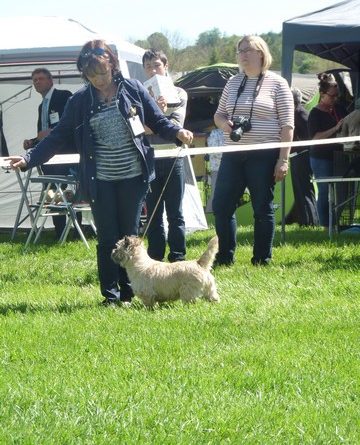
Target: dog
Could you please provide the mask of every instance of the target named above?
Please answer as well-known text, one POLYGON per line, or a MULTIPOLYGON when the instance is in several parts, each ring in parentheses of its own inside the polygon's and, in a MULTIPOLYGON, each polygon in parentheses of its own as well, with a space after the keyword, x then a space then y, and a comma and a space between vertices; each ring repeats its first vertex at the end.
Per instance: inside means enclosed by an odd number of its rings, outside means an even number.
POLYGON ((166 302, 180 299, 185 303, 193 302, 198 298, 202 297, 211 302, 219 302, 220 298, 217 291, 214 277, 210 272, 218 247, 218 240, 216 236, 211 239, 206 250, 198 260, 167 263, 154 260, 149 257, 143 242, 138 236, 126 236, 117 242, 116 247, 112 252, 112 260, 126 269, 129 278, 134 292, 142 301, 146 307, 152 308, 156 302, 166 302))

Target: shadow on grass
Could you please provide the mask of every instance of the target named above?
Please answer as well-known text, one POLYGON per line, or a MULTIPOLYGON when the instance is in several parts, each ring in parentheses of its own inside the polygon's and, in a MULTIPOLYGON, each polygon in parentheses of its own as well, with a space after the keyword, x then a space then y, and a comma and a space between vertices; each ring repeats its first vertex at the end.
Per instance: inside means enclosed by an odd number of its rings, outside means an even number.
MULTIPOLYGON (((344 236, 343 234, 334 235, 332 242, 330 239, 327 230, 317 227, 318 228, 306 227, 300 227, 296 225, 292 225, 290 226, 286 226, 285 233, 285 243, 290 244, 295 246, 305 244, 322 245, 343 246, 359 243, 360 239, 358 234, 344 236)), ((281 246, 281 228, 277 227, 274 243, 279 243, 281 246)))
MULTIPOLYGON (((30 243, 26 250, 24 248, 29 234, 29 230, 24 229, 19 233, 15 236, 14 240, 11 240, 11 231, 6 230, 2 229, 0 233, 0 243, 8 243, 12 245, 18 246, 20 251, 24 254, 38 251, 39 250, 46 252, 56 247, 64 248, 68 244, 76 243, 80 245, 81 244, 86 248, 82 241, 74 235, 74 230, 72 229, 66 241, 65 245, 61 246, 55 236, 55 232, 52 230, 45 230, 41 235, 40 239, 35 243, 30 243)), ((96 238, 94 235, 95 234, 89 235, 87 230, 85 236, 89 243, 96 238)))
POLYGON ((322 265, 321 270, 325 272, 334 270, 335 269, 341 269, 349 271, 349 270, 358 271, 360 270, 360 255, 356 254, 350 255, 346 257, 342 255, 335 253, 329 258, 323 259, 325 258, 319 257, 317 259, 322 265))
MULTIPOLYGON (((293 245, 300 245, 306 243, 321 245, 330 243, 330 242, 327 232, 319 228, 305 227, 300 227, 296 225, 287 225, 285 229, 285 243, 293 245)), ((208 242, 216 233, 214 227, 207 230, 197 232, 197 238, 193 237, 187 236, 187 245, 189 248, 198 246, 204 242, 208 242)), ((253 245, 253 226, 243 226, 239 225, 237 231, 237 245, 253 245)), ((340 245, 344 245, 355 241, 359 241, 359 237, 349 237, 344 238, 336 237, 333 242, 340 245)), ((277 224, 275 229, 274 246, 281 246, 281 226, 277 224)))
MULTIPOLYGON (((332 245, 341 246, 354 243, 359 243, 360 239, 359 235, 347 235, 346 237, 341 235, 335 235, 332 243, 329 239, 328 233, 324 230, 318 227, 301 227, 295 224, 285 226, 285 243, 296 246, 306 243, 317 245, 325 245, 331 243, 332 245)), ((54 240, 54 234, 52 230, 44 232, 37 244, 31 244, 24 253, 37 251, 38 250, 47 251, 58 245, 56 240, 54 240)), ((187 234, 187 248, 197 247, 203 243, 208 243, 211 238, 216 234, 214 226, 208 229, 196 232, 196 237, 192 237, 191 234, 187 234)), ((242 226, 239 224, 237 232, 237 245, 253 245, 253 226, 242 226)), ((0 233, 0 242, 10 242, 17 245, 24 246, 27 238, 28 232, 24 230, 16 236, 15 240, 11 241, 10 238, 11 233, 3 232, 0 233)), ((281 246, 281 226, 278 224, 275 229, 274 246, 281 246)), ((66 242, 77 242, 79 241, 70 239, 66 242)))
POLYGON ((84 309, 91 309, 95 307, 101 309, 108 310, 113 309, 118 310, 144 312, 153 313, 161 311, 171 310, 179 304, 183 304, 179 301, 174 301, 170 302, 158 303, 152 308, 148 308, 142 303, 140 299, 135 298, 130 307, 125 307, 120 305, 106 306, 103 305, 102 301, 85 303, 67 303, 53 304, 49 302, 48 304, 35 304, 26 302, 12 303, 0 303, 0 316, 6 316, 17 313, 22 314, 50 313, 71 314, 84 309))
MULTIPOLYGON (((166 302, 159 303, 155 303, 155 304, 152 308, 146 307, 138 297, 135 297, 132 301, 131 305, 127 310, 143 312, 144 311, 149 313, 153 313, 161 311, 171 310, 175 308, 177 305, 182 304, 182 302, 178 300, 166 302)), ((119 308, 121 309, 121 305, 119 308)))
POLYGON ((75 303, 69 304, 67 303, 51 305, 52 304, 44 305, 36 305, 31 303, 23 302, 18 303, 0 303, 0 316, 6 316, 14 313, 29 314, 50 312, 57 313, 55 312, 69 314, 83 309, 90 308, 92 304, 75 303))

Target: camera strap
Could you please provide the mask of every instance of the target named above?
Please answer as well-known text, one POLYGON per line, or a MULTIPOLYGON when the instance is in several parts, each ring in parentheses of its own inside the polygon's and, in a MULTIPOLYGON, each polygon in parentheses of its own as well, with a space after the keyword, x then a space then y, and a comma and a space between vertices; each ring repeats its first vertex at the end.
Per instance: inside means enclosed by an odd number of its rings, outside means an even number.
MULTIPOLYGON (((257 96, 259 94, 262 82, 261 82, 264 76, 265 75, 262 71, 258 77, 256 85, 253 93, 251 106, 249 120, 251 123, 251 120, 253 112, 254 103, 257 96)), ((248 78, 249 77, 245 74, 242 80, 238 89, 237 96, 234 105, 232 113, 232 120, 233 120, 236 107, 236 106, 241 95, 245 88, 248 78)))

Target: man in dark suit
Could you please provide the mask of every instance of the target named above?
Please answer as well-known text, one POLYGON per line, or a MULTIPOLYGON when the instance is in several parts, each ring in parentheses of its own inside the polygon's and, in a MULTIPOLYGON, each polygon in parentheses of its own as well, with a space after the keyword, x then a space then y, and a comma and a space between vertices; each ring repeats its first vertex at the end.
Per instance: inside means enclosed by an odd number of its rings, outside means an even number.
MULTIPOLYGON (((67 101, 72 94, 69 90, 59 90, 54 88, 52 74, 45 68, 36 68, 32 73, 32 79, 35 90, 40 93, 43 99, 38 109, 37 136, 31 139, 24 139, 23 146, 26 150, 32 148, 41 140, 45 138, 58 123, 64 110, 67 101)), ((56 165, 42 165, 42 172, 47 175, 70 175, 70 169, 77 166, 70 164, 60 164, 56 165)), ((57 238, 60 238, 66 223, 66 217, 62 215, 53 217, 53 221, 57 238)), ((68 154, 74 153, 74 147, 68 147, 68 154)))

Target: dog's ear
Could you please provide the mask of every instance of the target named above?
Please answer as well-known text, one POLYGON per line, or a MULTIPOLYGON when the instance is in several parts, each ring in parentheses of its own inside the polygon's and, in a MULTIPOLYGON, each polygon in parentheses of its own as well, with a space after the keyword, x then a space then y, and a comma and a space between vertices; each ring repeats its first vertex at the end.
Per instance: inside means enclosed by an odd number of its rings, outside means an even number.
POLYGON ((124 247, 127 248, 129 247, 130 243, 130 237, 126 235, 124 238, 124 247))

